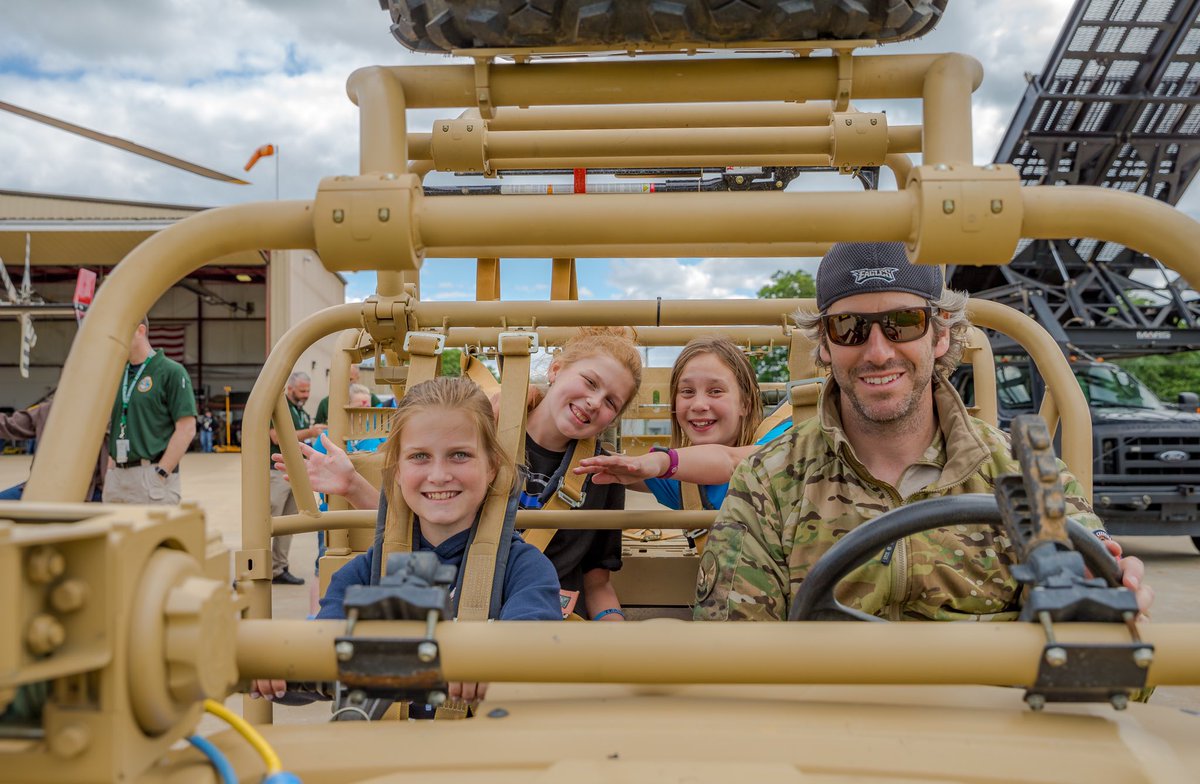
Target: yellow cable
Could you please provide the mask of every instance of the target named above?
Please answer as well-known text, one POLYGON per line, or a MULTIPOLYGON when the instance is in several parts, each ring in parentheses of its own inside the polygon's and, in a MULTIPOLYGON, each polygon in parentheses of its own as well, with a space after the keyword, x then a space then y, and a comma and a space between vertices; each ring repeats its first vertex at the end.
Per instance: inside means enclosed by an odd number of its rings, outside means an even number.
POLYGON ((225 721, 248 741, 264 761, 267 767, 267 777, 282 771, 282 765, 279 757, 263 736, 251 725, 242 718, 229 710, 221 703, 211 699, 205 699, 204 704, 205 710, 217 716, 225 721))

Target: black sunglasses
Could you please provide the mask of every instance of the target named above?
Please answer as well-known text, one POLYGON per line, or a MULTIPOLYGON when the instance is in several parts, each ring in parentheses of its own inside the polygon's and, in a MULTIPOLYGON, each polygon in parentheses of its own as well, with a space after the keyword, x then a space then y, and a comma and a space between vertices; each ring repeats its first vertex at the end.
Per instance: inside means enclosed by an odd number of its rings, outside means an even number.
POLYGON ((933 307, 912 307, 877 313, 844 313, 821 316, 827 334, 831 342, 840 346, 860 346, 868 340, 872 325, 876 323, 880 324, 883 335, 890 341, 896 343, 910 342, 927 335, 933 307))

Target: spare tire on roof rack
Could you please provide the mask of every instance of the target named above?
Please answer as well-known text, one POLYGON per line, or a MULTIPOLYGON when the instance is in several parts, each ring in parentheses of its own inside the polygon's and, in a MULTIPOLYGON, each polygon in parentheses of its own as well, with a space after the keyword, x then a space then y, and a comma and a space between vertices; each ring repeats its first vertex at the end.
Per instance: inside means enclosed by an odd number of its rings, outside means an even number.
POLYGON ((842 39, 869 39, 884 43, 916 38, 932 29, 938 22, 948 0, 380 0, 381 9, 390 11, 393 37, 413 51, 444 53, 486 49, 568 49, 576 51, 669 48, 676 45, 728 46, 842 39))

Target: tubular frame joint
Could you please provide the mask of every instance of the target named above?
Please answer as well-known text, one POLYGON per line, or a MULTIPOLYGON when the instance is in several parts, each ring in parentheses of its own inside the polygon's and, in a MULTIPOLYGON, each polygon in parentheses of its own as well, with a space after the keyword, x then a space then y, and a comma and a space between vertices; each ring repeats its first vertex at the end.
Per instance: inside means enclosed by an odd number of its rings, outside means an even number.
POLYGON ((1018 172, 1008 164, 988 164, 984 166, 940 163, 915 167, 910 174, 906 190, 913 194, 915 211, 912 233, 907 244, 908 257, 915 263, 943 264, 1004 265, 1013 257, 1022 232, 1023 200, 1018 172))
POLYGON ((460 118, 435 121, 429 147, 435 170, 463 173, 480 173, 486 176, 492 176, 494 172, 488 159, 487 142, 487 121, 477 118, 460 118))
POLYGON ((839 169, 842 174, 849 174, 858 168, 884 165, 888 152, 889 139, 886 113, 834 112, 831 117, 831 146, 830 155, 831 165, 839 169))
POLYGON ((313 225, 317 251, 324 266, 331 272, 374 270, 409 272, 418 271, 423 263, 424 249, 417 246, 414 213, 423 194, 420 180, 416 175, 388 173, 328 177, 321 180, 313 206, 313 225))

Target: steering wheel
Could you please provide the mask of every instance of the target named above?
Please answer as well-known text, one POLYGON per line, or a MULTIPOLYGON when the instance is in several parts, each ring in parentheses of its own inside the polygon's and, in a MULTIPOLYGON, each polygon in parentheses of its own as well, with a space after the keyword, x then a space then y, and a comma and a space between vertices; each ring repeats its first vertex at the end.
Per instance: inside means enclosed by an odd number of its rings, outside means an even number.
MULTIPOLYGON (((880 622, 885 620, 842 605, 834 596, 834 588, 848 573, 869 561, 889 544, 905 537, 938 527, 961 524, 964 520, 976 524, 986 524, 1003 531, 1003 524, 995 497, 989 494, 964 494, 921 501, 894 509, 845 534, 811 569, 793 598, 788 621, 825 620, 854 620, 880 622)), ((1116 560, 1099 539, 1078 522, 1067 519, 1067 532, 1072 545, 1082 556, 1092 574, 1102 577, 1113 588, 1121 585, 1121 570, 1116 560)))

